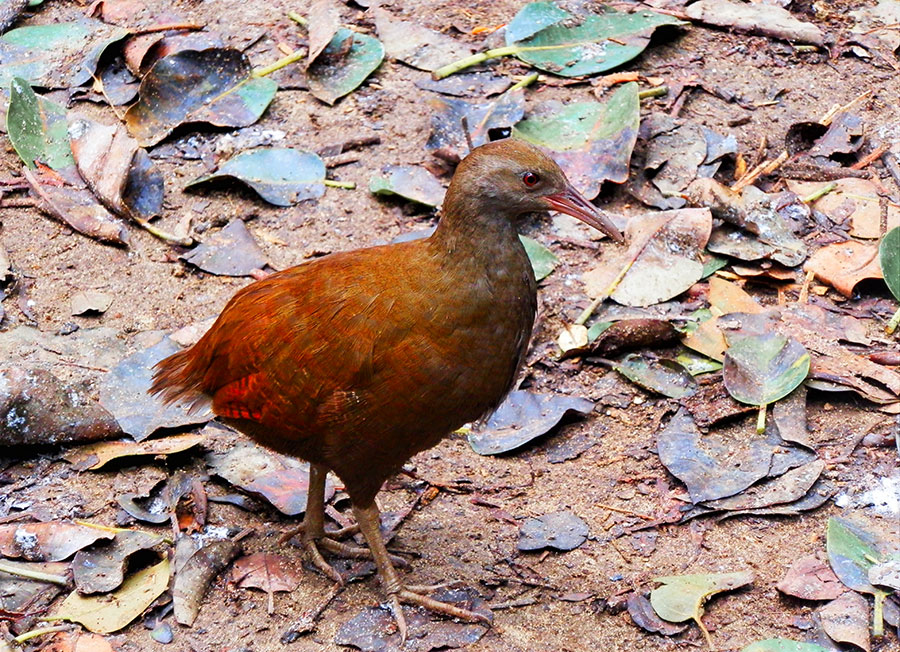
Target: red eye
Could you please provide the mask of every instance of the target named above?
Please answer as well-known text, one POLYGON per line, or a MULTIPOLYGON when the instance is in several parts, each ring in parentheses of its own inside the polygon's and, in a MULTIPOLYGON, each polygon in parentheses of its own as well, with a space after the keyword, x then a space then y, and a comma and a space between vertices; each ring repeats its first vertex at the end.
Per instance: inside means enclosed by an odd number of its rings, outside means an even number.
POLYGON ((535 186, 540 180, 539 176, 533 172, 525 172, 522 176, 522 180, 525 185, 531 187, 535 186))

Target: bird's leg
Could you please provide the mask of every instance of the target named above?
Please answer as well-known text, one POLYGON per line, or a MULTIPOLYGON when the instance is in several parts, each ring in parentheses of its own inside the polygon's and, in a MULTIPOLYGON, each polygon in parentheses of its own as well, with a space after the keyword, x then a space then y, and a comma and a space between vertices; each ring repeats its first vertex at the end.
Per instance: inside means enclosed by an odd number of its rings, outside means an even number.
POLYGON ((436 600, 413 590, 402 583, 394 566, 382 538, 379 526, 379 509, 374 501, 365 506, 353 505, 353 511, 374 559, 383 588, 389 597, 393 614, 401 635, 401 641, 406 641, 407 627, 400 603, 419 605, 431 611, 470 622, 481 622, 490 625, 490 621, 485 615, 436 600))

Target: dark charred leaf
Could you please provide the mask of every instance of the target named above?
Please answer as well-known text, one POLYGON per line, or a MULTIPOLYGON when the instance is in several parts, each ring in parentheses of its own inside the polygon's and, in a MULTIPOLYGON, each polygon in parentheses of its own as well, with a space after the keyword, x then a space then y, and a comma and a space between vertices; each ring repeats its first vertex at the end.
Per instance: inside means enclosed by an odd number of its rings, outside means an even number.
POLYGON ((582 275, 589 296, 608 296, 618 303, 631 306, 647 306, 670 299, 685 291, 700 279, 703 269, 699 256, 709 237, 713 218, 708 209, 681 209, 648 214, 631 219, 626 227, 626 238, 629 243, 628 248, 617 248, 605 255, 601 265, 582 275))
POLYGON ((754 642, 742 648, 740 652, 830 652, 828 649, 817 644, 804 642, 800 642, 788 639, 776 638, 754 642))
POLYGON ((483 428, 468 435, 468 441, 473 450, 480 455, 494 455, 511 451, 524 445, 554 428, 571 411, 583 415, 589 414, 594 408, 594 403, 584 398, 554 394, 537 394, 525 391, 515 391, 510 393, 489 419, 483 428))
POLYGON ((364 82, 368 76, 378 68, 384 58, 384 48, 380 41, 372 36, 352 31, 346 28, 340 28, 320 55, 307 69, 307 78, 310 92, 316 97, 330 105, 334 104, 339 98, 351 92, 364 82))
POLYGON ((158 61, 142 80, 139 100, 126 113, 125 120, 129 131, 142 146, 155 145, 181 124, 201 122, 223 127, 244 127, 256 122, 274 97, 278 85, 273 80, 253 76, 249 62, 242 52, 228 48, 213 48, 201 51, 183 51, 166 57, 158 61))
POLYGON ((660 617, 669 622, 682 622, 693 619, 703 632, 709 644, 709 635, 701 619, 704 612, 704 604, 712 596, 720 592, 734 590, 751 583, 754 578, 752 572, 735 572, 731 573, 716 573, 658 577, 652 580, 663 584, 651 592, 650 601, 653 608, 660 617))
POLYGON ((693 502, 697 503, 735 495, 766 476, 769 470, 774 450, 773 445, 761 436, 750 436, 744 440, 737 440, 717 432, 702 435, 686 410, 682 408, 671 420, 665 429, 659 433, 657 447, 660 460, 669 471, 686 485, 693 502))
POLYGON ((440 150, 462 159, 468 152, 468 146, 462 124, 465 117, 469 129, 469 133, 473 146, 477 147, 488 142, 488 131, 495 128, 510 128, 522 119, 525 107, 524 90, 520 88, 507 91, 490 102, 481 103, 449 98, 433 98, 427 101, 434 110, 431 119, 432 132, 425 146, 429 151, 440 150))
MULTIPOLYGON (((262 496, 283 513, 289 516, 295 516, 305 512, 309 477, 308 465, 291 458, 278 455, 260 447, 250 444, 244 444, 235 447, 226 454, 212 454, 207 457, 207 461, 213 472, 222 477, 233 485, 253 494, 262 496)), ((326 479, 326 502, 334 495, 334 488, 329 479, 326 479)))
POLYGON ((858 593, 849 591, 820 608, 819 614, 821 618, 822 628, 829 638, 839 643, 850 643, 867 652, 871 651, 871 646, 869 630, 869 605, 866 599, 858 593))
POLYGON ((430 72, 471 54, 472 48, 448 36, 434 31, 412 22, 397 20, 388 12, 376 6, 374 10, 374 18, 378 35, 383 44, 387 56, 401 61, 413 67, 430 72))
POLYGON ((660 618, 653 609, 649 599, 637 592, 632 592, 627 601, 627 610, 632 619, 638 626, 647 631, 654 633, 659 633, 665 636, 671 636, 683 632, 688 626, 684 624, 676 624, 668 622, 660 618))
POLYGON ((39 523, 17 523, 0 525, 0 552, 4 557, 29 561, 46 561, 55 562, 65 560, 78 551, 102 539, 112 539, 114 534, 107 529, 79 524, 69 521, 51 521, 39 523))
POLYGON ((445 190, 439 180, 426 169, 419 166, 404 166, 390 165, 382 168, 381 174, 372 177, 369 184, 369 189, 373 194, 385 196, 396 196, 431 207, 440 206, 443 202, 445 190))
POLYGON ((527 4, 511 22, 512 31, 507 33, 507 45, 516 47, 513 54, 523 61, 545 71, 565 77, 578 77, 596 74, 619 66, 637 57, 646 47, 656 28, 665 25, 680 25, 684 23, 672 17, 648 11, 629 13, 606 9, 602 15, 588 14, 577 24, 559 24, 570 15, 558 9, 554 11, 546 6, 550 3, 538 3, 541 7, 529 9, 527 4))
POLYGON ((39 199, 38 207, 44 212, 54 217, 78 232, 103 242, 127 246, 128 236, 124 225, 95 199, 93 194, 86 188, 54 185, 45 178, 25 169, 24 174, 30 186, 39 199))
POLYGON ((819 459, 800 467, 789 471, 778 477, 768 479, 751 487, 737 495, 712 501, 705 502, 703 506, 718 510, 739 511, 757 510, 775 505, 794 502, 804 497, 816 482, 824 469, 825 463, 819 459))
POLYGON ((5 446, 22 445, 40 445, 92 441, 113 437, 121 432, 114 417, 92 398, 84 386, 64 382, 42 367, 10 366, 0 367, 0 444, 5 446))
POLYGON ((588 339, 590 343, 585 352, 589 355, 607 357, 626 350, 639 349, 651 346, 660 346, 676 341, 678 337, 678 333, 670 321, 656 319, 625 319, 609 323, 601 322, 592 326, 588 331, 588 339), (603 328, 594 328, 598 326, 603 328))
MULTIPOLYGON (((95 81, 91 90, 84 93, 83 99, 116 106, 128 104, 134 100, 138 95, 140 83, 138 78, 131 73, 126 64, 123 56, 118 55, 101 69, 98 76, 99 82, 95 81)), ((75 95, 81 99, 81 93, 75 95)))
POLYGON ((236 217, 217 233, 181 257, 186 262, 212 274, 226 276, 248 276, 255 270, 260 269, 268 264, 264 254, 242 220, 236 217))
POLYGON ((900 301, 900 226, 890 230, 884 237, 879 246, 879 254, 880 264, 885 282, 896 300, 900 301))
POLYGON ((128 577, 114 593, 83 597, 75 590, 59 605, 51 612, 50 617, 55 620, 64 620, 81 623, 88 630, 97 633, 112 633, 125 627, 144 612, 168 587, 170 576, 170 565, 167 558, 157 564, 139 571, 128 577))
MULTIPOLYGON (((429 652, 433 650, 464 648, 477 642, 487 631, 487 625, 459 622, 443 619, 436 621, 430 618, 424 610, 405 608, 404 613, 408 627, 408 638, 404 645, 400 646, 400 636, 391 612, 387 608, 368 607, 340 627, 333 641, 340 645, 352 646, 364 652, 429 652)), ((471 589, 441 589, 433 593, 430 597, 481 613, 491 619, 491 613, 481 598, 471 589)))
POLYGON ((70 301, 72 315, 101 314, 105 312, 110 306, 113 300, 113 296, 97 291, 84 291, 74 294, 70 301))
POLYGON ((487 72, 462 73, 439 80, 425 79, 416 81, 415 86, 421 89, 432 91, 447 95, 462 97, 477 97, 481 98, 502 93, 513 84, 509 78, 485 71, 487 72))
POLYGON ((239 543, 229 540, 213 540, 201 546, 187 536, 178 539, 174 560, 174 577, 172 592, 175 619, 179 624, 191 626, 198 616, 207 589, 212 580, 240 553, 241 547, 239 543))
POLYGON ((796 561, 787 572, 785 576, 775 587, 784 594, 807 600, 831 600, 840 596, 846 589, 825 561, 815 556, 806 556, 796 561))
POLYGON ((189 187, 215 179, 226 177, 239 180, 251 187, 266 201, 277 206, 290 206, 307 199, 319 198, 324 194, 325 164, 317 154, 288 148, 262 148, 240 153, 221 164, 215 172, 190 181, 185 187, 189 187))
POLYGON ((77 174, 73 174, 75 165, 69 145, 66 130, 66 108, 35 94, 31 87, 25 80, 17 77, 12 80, 11 85, 9 106, 6 118, 6 126, 10 141, 22 160, 29 169, 35 169, 37 162, 45 165, 58 172, 68 180, 77 180, 77 174))
POLYGON ((79 173, 94 193, 106 207, 120 215, 147 221, 161 213, 164 193, 164 183, 162 175, 156 168, 147 154, 127 132, 123 125, 107 126, 77 114, 70 117, 68 133, 73 154, 79 173))
POLYGON ((45 88, 68 88, 82 85, 90 80, 101 55, 109 45, 129 35, 129 30, 92 19, 84 18, 74 22, 54 23, 24 26, 5 33, 0 38, 0 86, 6 88, 14 77, 20 77, 28 83, 45 88))
POLYGON ((140 442, 122 441, 107 442, 80 447, 66 453, 63 458, 72 463, 77 470, 96 470, 103 467, 110 461, 124 457, 154 455, 152 456, 169 455, 187 450, 202 443, 205 438, 202 434, 187 433, 168 437, 140 442))
POLYGON ((775 403, 772 413, 772 418, 778 433, 783 440, 799 444, 808 448, 812 448, 809 438, 809 433, 807 425, 806 403, 807 391, 804 385, 800 385, 782 400, 775 403))
POLYGON ((552 251, 536 240, 526 236, 520 235, 519 237, 531 263, 536 280, 540 281, 547 277, 555 269, 558 264, 558 259, 552 251))
POLYGON ((807 271, 812 271, 817 279, 832 286, 842 294, 851 297, 857 284, 866 279, 879 279, 884 278, 879 261, 879 250, 872 244, 852 240, 826 245, 815 251, 804 266, 807 271))
POLYGON ((561 551, 569 551, 581 546, 586 540, 589 533, 588 526, 580 517, 569 511, 561 511, 544 515, 540 517, 527 519, 521 524, 517 548, 522 551, 531 551, 549 548, 561 551))
POLYGON ((162 536, 135 530, 118 530, 115 534, 115 538, 110 542, 92 546, 89 550, 82 550, 75 554, 72 567, 75 584, 79 592, 83 595, 95 593, 107 593, 116 589, 122 584, 129 557, 142 550, 156 550, 161 553, 165 540, 162 536))
POLYGON ((614 366, 615 370, 642 388, 672 398, 680 398, 695 393, 697 389, 697 383, 688 371, 675 361, 656 358, 650 358, 637 354, 629 354, 614 366))
POLYGON ((555 102, 549 102, 537 107, 529 117, 513 127, 513 135, 546 149, 560 165, 574 186, 588 199, 596 198, 604 181, 622 183, 627 179, 630 158, 637 138, 639 123, 638 87, 636 83, 623 84, 606 102, 581 102, 561 106, 555 102))
MULTIPOLYGON (((697 179, 687 187, 686 193, 694 205, 709 207, 714 216, 745 231, 768 248, 758 247, 764 255, 788 267, 795 267, 807 258, 807 245, 795 234, 806 225, 810 215, 810 209, 791 193, 789 197, 779 194, 771 195, 763 192, 754 186, 747 186, 738 194, 713 179, 697 179)), ((727 233, 709 247, 711 252, 727 254, 732 244, 729 239, 739 239, 727 233)), ((751 260, 747 245, 733 245, 732 250, 740 252, 745 260, 751 260)))
POLYGON ((726 389, 737 401, 758 406, 768 405, 786 396, 806 379, 810 368, 810 355, 802 345, 795 340, 776 333, 767 333, 762 335, 735 337, 729 337, 730 347, 726 350, 723 374, 726 389))
POLYGON ((784 7, 772 4, 753 4, 749 5, 728 0, 701 0, 686 9, 686 14, 690 19, 704 24, 731 29, 739 32, 764 35, 793 42, 810 43, 814 45, 823 46, 825 42, 825 35, 817 25, 799 20, 784 7))
POLYGON ((166 336, 156 344, 127 357, 103 377, 100 386, 100 402, 116 419, 124 432, 141 441, 148 437, 159 428, 173 428, 208 421, 212 413, 207 409, 191 411, 182 404, 164 406, 160 400, 148 394, 154 366, 158 361, 182 349, 166 336))

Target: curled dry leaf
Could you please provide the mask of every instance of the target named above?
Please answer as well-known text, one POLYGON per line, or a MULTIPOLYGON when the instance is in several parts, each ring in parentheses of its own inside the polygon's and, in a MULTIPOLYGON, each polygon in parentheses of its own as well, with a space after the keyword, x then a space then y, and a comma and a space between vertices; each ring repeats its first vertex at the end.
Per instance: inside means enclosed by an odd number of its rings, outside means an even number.
POLYGON ((94 593, 107 593, 119 587, 124 580, 125 569, 130 556, 140 551, 154 549, 160 552, 165 539, 161 536, 136 530, 117 530, 112 542, 93 546, 87 550, 80 550, 73 559, 73 577, 78 591, 83 595, 94 593))
POLYGON ((110 413, 88 395, 87 389, 83 386, 63 382, 50 372, 40 367, 17 366, 0 367, 0 444, 5 446, 20 445, 40 445, 92 441, 113 437, 121 432, 118 424, 110 413))
POLYGON ((163 139, 176 127, 184 123, 203 122, 217 126, 236 127, 247 126, 256 122, 272 100, 278 85, 271 79, 253 76, 248 59, 238 50, 227 48, 212 48, 200 51, 187 50, 165 57, 157 62, 142 80, 139 100, 126 112, 125 121, 129 131, 142 146, 154 145, 163 139))
POLYGON ((831 639, 840 643, 850 643, 867 652, 871 651, 871 644, 869 632, 869 606, 867 600, 861 595, 853 591, 847 591, 842 595, 823 606, 819 612, 821 618, 822 628, 831 639))
POLYGON ((187 450, 203 442, 204 438, 202 434, 187 433, 158 439, 148 440, 141 442, 123 441, 107 442, 80 447, 65 454, 63 458, 72 463, 77 470, 97 470, 113 460, 121 457, 151 455, 155 456, 171 454, 187 450))
POLYGON ((191 626, 198 616, 207 589, 212 579, 222 571, 240 552, 241 547, 239 543, 229 540, 219 540, 211 541, 199 547, 195 541, 189 537, 182 537, 177 541, 174 561, 175 575, 172 588, 172 593, 175 619, 179 624, 191 626))
POLYGON ((879 261, 878 248, 873 245, 850 240, 845 242, 826 245, 815 252, 806 263, 805 270, 813 272, 820 281, 827 283, 846 296, 852 296, 855 286, 864 279, 884 279, 879 261))
POLYGON ((710 210, 705 209, 684 209, 647 214, 631 219, 626 227, 627 249, 619 248, 609 252, 601 265, 587 272, 583 277, 588 294, 593 297, 608 296, 618 303, 631 306, 647 306, 667 300, 685 291, 701 278, 703 270, 699 255, 710 235, 712 220, 710 210))
POLYGON ((114 535, 107 529, 85 525, 69 521, 53 521, 40 523, 25 523, 0 525, 0 554, 9 558, 20 558, 30 561, 60 561, 66 559, 76 552, 101 539, 112 539, 114 535))
POLYGON ((304 67, 307 68, 318 59, 340 28, 340 16, 336 2, 332 0, 315 0, 310 6, 308 14, 308 51, 304 67))

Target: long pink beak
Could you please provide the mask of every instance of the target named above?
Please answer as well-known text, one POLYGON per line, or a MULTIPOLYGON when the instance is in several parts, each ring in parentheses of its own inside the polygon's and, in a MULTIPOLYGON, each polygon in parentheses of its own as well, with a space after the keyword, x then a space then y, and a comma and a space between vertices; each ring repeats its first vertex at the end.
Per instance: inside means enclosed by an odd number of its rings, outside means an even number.
POLYGON ((560 192, 542 197, 550 209, 570 215, 599 230, 609 236, 618 243, 624 243, 624 238, 622 234, 611 220, 571 186, 560 192))

